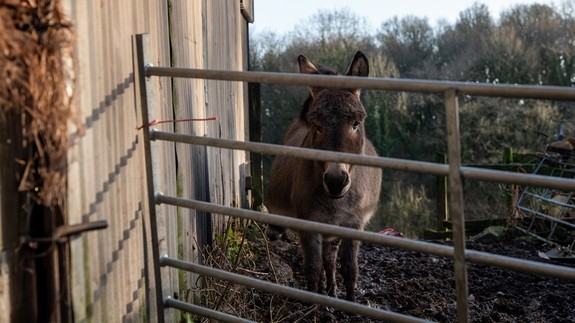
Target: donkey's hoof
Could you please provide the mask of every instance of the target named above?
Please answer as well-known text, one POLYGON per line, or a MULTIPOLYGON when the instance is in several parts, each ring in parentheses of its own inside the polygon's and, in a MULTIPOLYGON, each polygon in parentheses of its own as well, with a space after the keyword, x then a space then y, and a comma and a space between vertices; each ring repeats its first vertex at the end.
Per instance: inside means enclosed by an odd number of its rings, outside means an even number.
POLYGON ((279 240, 283 237, 285 230, 284 228, 279 227, 271 225, 269 225, 266 231, 266 234, 269 240, 272 241, 279 240))

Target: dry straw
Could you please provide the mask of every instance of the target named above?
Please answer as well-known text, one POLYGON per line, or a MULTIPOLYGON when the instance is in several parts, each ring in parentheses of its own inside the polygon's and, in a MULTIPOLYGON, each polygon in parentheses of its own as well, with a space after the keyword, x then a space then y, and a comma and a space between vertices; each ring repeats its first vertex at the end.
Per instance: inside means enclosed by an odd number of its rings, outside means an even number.
POLYGON ((20 120, 23 140, 22 145, 27 152, 28 160, 18 161, 24 165, 20 180, 19 190, 31 192, 37 203, 50 207, 63 205, 66 194, 67 157, 68 141, 68 123, 73 120, 74 66, 73 46, 74 38, 71 23, 65 16, 59 1, 28 1, 6 0, 0 3, 0 120, 5 122, 10 114, 20 120))

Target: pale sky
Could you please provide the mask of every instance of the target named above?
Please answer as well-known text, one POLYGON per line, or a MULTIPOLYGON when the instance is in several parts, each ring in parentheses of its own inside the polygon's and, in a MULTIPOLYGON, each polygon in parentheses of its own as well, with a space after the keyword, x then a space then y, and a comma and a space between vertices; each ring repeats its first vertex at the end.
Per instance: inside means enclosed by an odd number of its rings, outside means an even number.
POLYGON ((250 27, 251 31, 255 33, 270 31, 281 33, 292 31, 298 22, 302 21, 315 14, 321 9, 326 10, 348 8, 359 16, 366 18, 375 32, 380 27, 381 23, 395 16, 402 17, 411 15, 422 18, 427 17, 430 24, 435 25, 439 19, 444 19, 451 23, 455 23, 460 12, 472 6, 475 1, 487 5, 493 18, 497 20, 501 11, 508 9, 517 4, 523 4, 538 3, 552 5, 558 5, 561 1, 541 0, 430 0, 254 0, 254 22, 250 27))

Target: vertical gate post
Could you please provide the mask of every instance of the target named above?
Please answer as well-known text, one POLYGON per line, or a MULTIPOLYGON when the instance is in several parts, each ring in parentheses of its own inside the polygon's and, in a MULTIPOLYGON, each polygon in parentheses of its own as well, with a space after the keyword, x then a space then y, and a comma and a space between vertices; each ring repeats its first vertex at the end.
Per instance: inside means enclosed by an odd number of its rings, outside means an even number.
POLYGON ((445 92, 446 118, 446 124, 448 151, 449 177, 449 211, 452 221, 452 225, 454 248, 455 277, 457 300, 457 322, 468 322, 468 299, 467 268, 465 256, 465 228, 463 204, 463 192, 461 170, 461 153, 460 148, 459 115, 457 93, 455 89, 450 89, 445 92))
MULTIPOLYGON (((152 246, 153 282, 150 282, 150 273, 146 272, 146 280, 148 291, 146 294, 148 299, 147 306, 153 306, 153 301, 150 299, 155 299, 156 311, 157 316, 154 321, 164 323, 164 311, 163 288, 159 260, 160 258, 157 220, 158 216, 156 208, 155 197, 155 188, 159 182, 154 176, 159 176, 153 172, 154 166, 158 164, 158 156, 152 152, 152 148, 150 134, 150 127, 142 127, 143 138, 147 193, 148 210, 149 214, 151 241, 152 246), (156 293, 149 294, 152 287, 156 293)), ((151 79, 146 77, 146 64, 151 63, 150 50, 150 39, 149 34, 139 34, 132 37, 132 41, 134 60, 134 75, 136 95, 136 103, 139 103, 140 111, 137 110, 138 118, 142 125, 147 125, 153 117, 154 113, 155 104, 153 92, 149 87, 151 87, 151 79)), ((155 318, 147 317, 151 321, 155 318)))

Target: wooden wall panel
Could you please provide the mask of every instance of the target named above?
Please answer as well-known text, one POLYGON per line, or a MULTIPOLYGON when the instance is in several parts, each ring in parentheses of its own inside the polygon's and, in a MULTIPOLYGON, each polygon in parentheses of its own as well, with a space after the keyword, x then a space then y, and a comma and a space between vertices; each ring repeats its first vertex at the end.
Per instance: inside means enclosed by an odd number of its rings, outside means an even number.
MULTIPOLYGON (((247 70, 247 52, 244 45, 247 32, 247 23, 241 12, 239 1, 206 1, 205 23, 210 28, 205 30, 206 44, 204 48, 204 54, 206 58, 204 68, 213 69, 238 70, 247 70)), ((219 118, 218 127, 212 127, 207 130, 209 136, 227 139, 244 140, 248 137, 246 133, 245 122, 247 115, 247 85, 239 82, 206 81, 206 114, 215 115, 219 118)), ((210 200, 224 205, 241 207, 246 205, 245 190, 242 184, 246 174, 244 170, 248 169, 245 152, 214 148, 208 148, 208 160, 210 179, 210 200)), ((214 216, 214 228, 221 228, 225 223, 225 217, 214 216)))
MULTIPOLYGON (((73 224, 106 219, 109 225, 107 229, 75 236, 71 243, 71 277, 75 320, 81 322, 156 321, 150 228, 142 134, 135 130, 139 120, 135 96, 131 41, 133 34, 150 33, 152 65, 239 70, 247 70, 247 23, 241 14, 240 1, 137 1, 85 1, 63 0, 77 31, 77 116, 84 129, 72 129, 69 134, 75 143, 69 153, 69 223, 73 224)), ((247 87, 242 83, 162 78, 154 78, 155 119, 163 120, 217 116, 219 121, 169 124, 157 125, 159 130, 243 140, 247 138, 246 131, 247 87)), ((160 142, 152 142, 158 148, 161 185, 156 190, 166 194, 212 201, 226 205, 246 205, 242 183, 247 163, 246 154, 241 152, 160 142)), ((160 205, 157 209, 160 253, 199 262, 198 244, 209 242, 210 235, 205 232, 210 226, 208 215, 184 209, 160 205)), ((164 295, 192 301, 191 289, 196 277, 173 269, 162 268, 164 295)), ((178 312, 166 310, 166 320, 178 320, 178 312)), ((224 217, 215 216, 220 227, 224 217)))
MULTIPOLYGON (((137 112, 134 100, 134 83, 131 36, 138 33, 149 32, 156 43, 164 42, 153 49, 154 65, 170 65, 169 57, 167 2, 115 1, 69 1, 65 4, 77 31, 77 116, 83 128, 79 132, 74 128, 70 134, 76 143, 69 152, 69 223, 73 224, 98 220, 108 220, 109 227, 102 231, 86 233, 72 239, 71 248, 73 304, 75 320, 81 322, 133 321, 154 320, 156 309, 147 307, 147 297, 154 298, 146 292, 145 277, 151 268, 149 226, 147 211, 142 136, 135 130, 137 125, 137 112)), ((165 171, 166 194, 175 193, 175 156, 173 146, 163 148, 162 167, 165 171)), ((170 108, 171 104, 171 82, 158 78, 157 85, 158 97, 170 108)), ((158 118, 172 118, 171 110, 163 110, 158 118)), ((166 246, 170 242, 164 239, 166 246)), ((177 283, 177 276, 172 279, 177 283)))
MULTIPOLYGON (((173 2, 171 17, 172 28, 170 37, 172 41, 172 66, 191 68, 197 68, 203 66, 204 56, 202 51, 204 40, 202 32, 203 24, 201 17, 204 6, 202 1, 193 1, 189 2, 173 2)), ((178 165, 177 173, 178 179, 178 197, 205 200, 206 192, 210 189, 206 181, 205 171, 206 167, 205 158, 205 149, 184 144, 176 144, 176 149, 178 165)), ((204 89, 205 81, 198 79, 180 79, 173 79, 174 111, 175 119, 205 118, 204 107, 205 102, 204 89)), ((198 233, 202 235, 203 230, 198 230, 198 223, 204 223, 197 217, 206 217, 204 213, 178 207, 177 214, 179 225, 177 234, 180 253, 178 257, 190 261, 200 261, 200 250, 203 239, 198 237, 198 233)), ((196 295, 191 291, 198 287, 198 276, 192 273, 180 272, 180 284, 178 292, 181 299, 192 302, 196 295)), ((212 126, 204 122, 186 122, 175 124, 176 133, 206 135, 206 127, 212 126)))
MULTIPOLYGON (((224 69, 231 70, 247 70, 247 56, 244 50, 246 46, 247 25, 241 14, 239 1, 195 1, 191 2, 174 2, 171 14, 172 65, 176 67, 224 69)), ((244 133, 245 86, 241 83, 220 82, 190 79, 173 79, 174 111, 177 119, 217 117, 218 121, 182 123, 176 124, 176 132, 222 138, 244 140, 246 137, 244 133)), ((176 144, 178 164, 178 194, 183 197, 197 199, 227 205, 240 205, 239 201, 245 199, 239 184, 243 181, 243 173, 240 177, 240 165, 246 165, 245 153, 226 150, 176 144)), ((198 250, 211 243, 213 228, 217 232, 222 228, 226 217, 191 210, 179 209, 178 215, 182 228, 177 232, 182 252, 180 256, 187 260, 201 261, 201 255, 198 250)), ((184 278, 180 287, 180 296, 190 302, 194 296, 189 289, 198 281, 196 275, 182 274, 184 278)))

